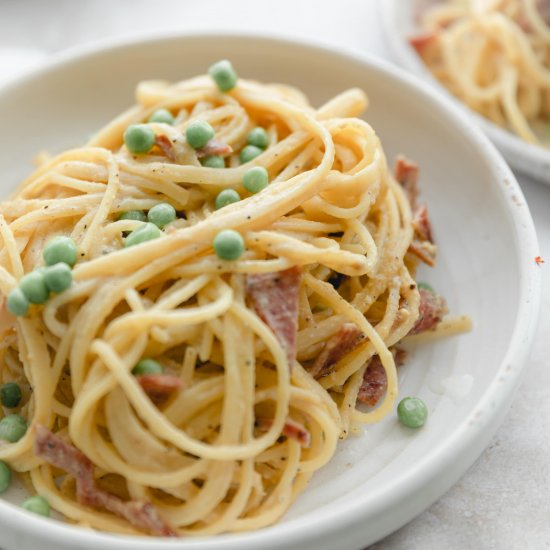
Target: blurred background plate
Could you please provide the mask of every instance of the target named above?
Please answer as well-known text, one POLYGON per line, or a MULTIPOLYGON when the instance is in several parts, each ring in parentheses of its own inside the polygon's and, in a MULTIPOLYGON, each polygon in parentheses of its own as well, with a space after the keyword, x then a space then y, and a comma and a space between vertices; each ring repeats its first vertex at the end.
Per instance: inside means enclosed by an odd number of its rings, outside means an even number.
POLYGON ((425 2, 425 0, 379 0, 378 4, 385 33, 385 37, 397 60, 402 66, 431 84, 447 95, 457 105, 478 125, 497 147, 512 167, 550 186, 550 150, 524 141, 512 133, 505 130, 476 113, 464 105, 442 86, 432 74, 408 42, 408 38, 412 36, 419 31, 415 16, 419 2, 425 2))

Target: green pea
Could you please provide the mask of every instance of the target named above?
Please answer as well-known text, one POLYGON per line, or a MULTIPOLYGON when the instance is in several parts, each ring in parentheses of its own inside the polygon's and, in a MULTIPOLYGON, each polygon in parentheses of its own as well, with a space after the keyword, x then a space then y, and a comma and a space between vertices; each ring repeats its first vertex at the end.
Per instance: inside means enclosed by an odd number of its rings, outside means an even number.
POLYGON ((243 178, 243 185, 249 192, 253 193, 257 193, 267 187, 269 183, 269 178, 267 170, 261 166, 257 166, 248 170, 245 174, 243 178))
POLYGON ((140 244, 144 242, 158 238, 161 236, 161 232, 159 228, 153 223, 147 222, 142 225, 138 228, 131 232, 125 240, 124 247, 129 247, 140 244))
POLYGON ((150 209, 147 216, 149 222, 154 224, 161 229, 176 219, 176 212, 175 208, 171 205, 167 203, 159 203, 150 209))
POLYGON ((137 375, 135 376, 154 374, 162 374, 164 369, 160 363, 153 359, 148 358, 144 358, 139 361, 132 370, 132 374, 137 375))
POLYGON ((156 139, 155 133, 151 127, 145 124, 133 124, 127 128, 124 134, 124 141, 126 146, 131 153, 140 154, 148 153, 154 146, 156 139))
POLYGON ((418 289, 423 289, 433 293, 434 291, 433 287, 429 284, 424 282, 421 282, 417 284, 418 289))
POLYGON ((49 298, 49 292, 44 279, 44 272, 36 270, 23 276, 19 283, 19 288, 30 302, 36 304, 43 304, 49 298))
POLYGON ((202 166, 208 167, 211 168, 225 168, 225 161, 223 157, 215 155, 211 156, 208 156, 204 157, 201 161, 202 166))
POLYGON ((426 405, 420 398, 414 397, 406 397, 400 401, 397 408, 398 418, 401 423, 407 427, 412 428, 420 428, 425 424, 428 414, 428 410, 426 405))
POLYGON ((241 198, 237 191, 230 189, 226 189, 221 191, 218 195, 215 200, 215 206, 216 210, 224 207, 230 204, 240 201, 241 198))
POLYGON ((242 164, 246 163, 251 161, 257 157, 262 154, 263 150, 256 146, 252 145, 246 145, 241 151, 239 157, 242 164))
POLYGON ((41 516, 49 517, 50 513, 50 508, 49 504, 45 498, 41 496, 37 495, 25 499, 21 505, 23 509, 41 516))
POLYGON ((229 60, 222 60, 210 66, 208 72, 218 87, 223 92, 231 91, 236 85, 238 80, 238 76, 229 60))
POLYGON ((4 461, 0 461, 0 494, 4 492, 8 489, 11 482, 12 472, 10 468, 4 461))
POLYGON ((75 242, 70 237, 62 236, 56 236, 49 241, 44 248, 43 253, 43 257, 47 265, 52 265, 61 262, 65 263, 72 267, 76 263, 77 257, 77 248, 75 242))
POLYGON ((227 260, 236 260, 244 253, 244 241, 241 235, 237 231, 230 229, 219 231, 213 241, 213 247, 216 254, 220 259, 227 260))
POLYGON ((28 427, 27 422, 23 417, 17 414, 9 414, 0 420, 0 439, 8 441, 13 443, 19 441, 26 433, 28 427))
POLYGON ((163 123, 173 125, 175 118, 169 110, 162 108, 158 109, 152 113, 147 122, 158 123, 163 123))
POLYGON ((132 210, 123 212, 118 216, 118 220, 128 220, 139 221, 143 222, 147 221, 147 216, 143 211, 139 210, 132 210))
POLYGON ((186 127, 186 139, 190 146, 195 149, 199 149, 203 147, 214 137, 215 133, 213 128, 207 121, 201 120, 195 120, 186 127))
POLYGON ((247 136, 247 143, 254 146, 258 147, 262 149, 266 149, 269 144, 269 137, 265 129, 261 127, 257 127, 251 130, 247 136))
POLYGON ((71 287, 72 283, 72 273, 71 268, 66 264, 62 262, 49 266, 44 270, 43 275, 46 286, 50 292, 60 293, 71 287))
POLYGON ((16 316, 25 316, 27 313, 30 305, 29 301, 20 288, 13 288, 9 293, 7 299, 7 307, 10 312, 11 313, 16 316))
POLYGON ((22 394, 20 386, 16 383, 10 382, 1 386, 0 391, 0 400, 3 406, 7 408, 14 408, 18 406, 22 398, 22 394))

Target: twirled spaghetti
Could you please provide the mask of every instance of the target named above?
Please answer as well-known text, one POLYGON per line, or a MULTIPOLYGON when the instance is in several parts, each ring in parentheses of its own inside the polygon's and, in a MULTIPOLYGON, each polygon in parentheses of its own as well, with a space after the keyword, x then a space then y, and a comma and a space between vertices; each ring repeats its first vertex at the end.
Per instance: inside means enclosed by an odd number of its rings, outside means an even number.
POLYGON ((28 431, 17 441, 0 443, 0 458, 26 477, 36 492, 69 521, 111 532, 171 535, 202 535, 259 528, 277 520, 302 490, 313 473, 329 461, 340 438, 344 438, 357 422, 377 422, 392 409, 398 390, 393 347, 409 333, 435 327, 445 306, 430 292, 418 289, 413 276, 419 257, 431 264, 434 252, 426 210, 415 206, 416 166, 400 158, 396 181, 388 171, 382 147, 372 128, 358 117, 368 104, 364 93, 353 88, 314 110, 300 91, 283 85, 265 85, 241 79, 231 91, 223 94, 207 76, 173 84, 145 81, 137 87, 137 104, 98 132, 87 145, 48 159, 0 207, 0 290, 7 297, 25 273, 41 271, 43 249, 54 236, 70 236, 79 250, 71 287, 16 318, 2 307, 1 380, 21 385, 24 396, 15 411, 29 423, 28 431), (156 238, 125 248, 126 237, 146 222, 119 215, 129 211, 149 212, 158 203, 169 203, 179 214, 156 238), (162 107, 174 121, 148 123, 156 142, 145 154, 131 154, 122 138, 129 125, 145 122, 162 107), (211 243, 220 232, 230 229, 240 233, 247 249, 234 261, 219 259, 211 243), (238 158, 253 127, 265 128, 270 144, 253 159, 243 163, 238 158), (197 119, 210 123, 216 135, 204 148, 192 148, 186 140, 186 130, 197 119), (253 195, 242 185, 245 174, 255 165, 266 168, 270 184, 253 195), (162 365, 164 373, 137 376, 134 366, 145 357, 162 365), (242 200, 215 210, 215 198, 225 189, 237 190, 242 200), (207 152, 224 154, 223 167, 212 168, 199 158, 207 152), (356 406, 358 398, 377 408, 361 409, 356 406))
POLYGON ((548 128, 550 116, 550 3, 546 0, 451 0, 436 3, 424 12, 421 18, 421 27, 427 32, 412 39, 412 43, 437 79, 464 103, 493 122, 515 133, 527 142, 550 147, 548 128))

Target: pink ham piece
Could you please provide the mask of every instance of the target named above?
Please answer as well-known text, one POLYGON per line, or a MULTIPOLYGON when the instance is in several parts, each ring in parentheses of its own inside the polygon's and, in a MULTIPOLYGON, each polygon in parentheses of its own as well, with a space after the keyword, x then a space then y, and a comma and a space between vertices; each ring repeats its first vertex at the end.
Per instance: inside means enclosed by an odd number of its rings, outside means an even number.
POLYGON ((378 355, 376 355, 371 359, 367 368, 365 371, 362 384, 358 393, 357 400, 371 407, 375 406, 385 393, 387 388, 387 378, 385 370, 378 355))
POLYGON ((344 323, 338 332, 327 341, 323 349, 316 359, 312 366, 307 369, 313 377, 320 378, 330 374, 332 367, 346 355, 358 346, 364 338, 364 334, 352 323, 344 323))
POLYGON ((167 136, 163 134, 156 135, 155 144, 160 147, 168 159, 175 161, 177 156, 175 147, 171 140, 167 136))
POLYGON ((142 388, 153 401, 157 402, 161 401, 170 396, 175 391, 180 390, 183 386, 182 381, 176 376, 168 374, 147 374, 137 376, 136 379, 142 388))
POLYGON ((293 267, 286 270, 278 272, 247 275, 246 290, 254 305, 255 310, 260 317, 271 329, 286 352, 290 369, 296 357, 296 346, 298 322, 299 293, 301 278, 301 271, 299 267, 293 267))
POLYGON ((414 36, 409 39, 409 43, 417 52, 421 57, 428 47, 435 43, 438 39, 438 34, 434 32, 427 32, 422 34, 414 36))
POLYGON ((409 248, 409 252, 416 256, 422 261, 430 266, 435 266, 436 253, 437 249, 434 244, 431 226, 428 214, 428 208, 424 205, 418 205, 417 201, 419 193, 418 185, 419 173, 419 168, 418 164, 403 157, 399 156, 396 161, 394 172, 396 181, 401 184, 410 203, 413 214, 413 218, 414 238, 409 248))
MULTIPOLYGON (((283 426, 282 435, 283 435, 298 442, 302 447, 309 448, 311 444, 311 439, 310 432, 301 424, 289 418, 288 418, 283 426)), ((258 418, 255 423, 256 427, 261 430, 267 431, 271 427, 273 422, 272 419, 258 418)))
POLYGON ((433 239, 431 225, 428 214, 428 208, 424 205, 420 205, 422 206, 418 206, 414 212, 413 221, 412 221, 415 232, 419 240, 423 241, 427 241, 433 244, 433 239))
POLYGON ((44 426, 36 425, 35 454, 50 464, 71 474, 76 479, 76 492, 78 502, 86 506, 103 508, 124 519, 139 529, 159 536, 172 537, 178 537, 177 533, 160 517, 152 504, 142 501, 124 501, 118 497, 97 487, 94 477, 94 468, 90 460, 80 451, 75 447, 54 434, 44 426))
MULTIPOLYGON (((166 134, 158 134, 155 139, 155 143, 171 161, 180 163, 185 161, 186 155, 186 151, 184 143, 180 140, 171 140, 166 134)), ((202 148, 196 150, 196 154, 199 159, 207 156, 216 155, 224 157, 230 155, 233 151, 232 147, 227 144, 215 140, 211 140, 202 148)))
POLYGON ((232 147, 222 142, 212 139, 203 147, 196 150, 196 154, 199 159, 208 156, 220 156, 225 157, 230 155, 233 151, 232 147))
MULTIPOLYGON (((370 360, 364 375, 362 384, 358 393, 357 400, 373 408, 387 391, 387 378, 385 370, 378 355, 374 355, 370 360)), ((394 348, 392 351, 396 366, 400 366, 404 363, 407 353, 403 350, 394 348)))
POLYGON ((437 248, 434 244, 433 239, 431 225, 428 214, 428 210, 425 205, 417 206, 414 214, 412 224, 415 231, 413 240, 408 251, 417 256, 422 261, 431 267, 435 266, 436 258, 437 248))
POLYGON ((415 324, 409 334, 418 334, 425 331, 432 330, 440 323, 444 315, 447 311, 447 306, 444 298, 427 289, 421 288, 419 289, 420 297, 419 316, 415 324))
POLYGON ((395 179, 403 188, 413 211, 416 209, 419 192, 418 186, 419 174, 419 168, 418 164, 401 155, 399 155, 396 160, 394 171, 395 179))

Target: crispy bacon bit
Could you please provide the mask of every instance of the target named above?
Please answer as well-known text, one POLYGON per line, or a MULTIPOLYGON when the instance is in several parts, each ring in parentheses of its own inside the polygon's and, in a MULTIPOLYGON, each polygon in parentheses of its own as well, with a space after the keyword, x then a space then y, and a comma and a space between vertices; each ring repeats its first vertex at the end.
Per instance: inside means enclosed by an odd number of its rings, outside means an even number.
POLYGON ((410 204, 413 211, 416 209, 419 192, 418 186, 419 172, 419 165, 413 161, 408 160, 405 156, 399 155, 396 160, 394 170, 395 179, 403 187, 410 204))
POLYGON ((93 464, 84 454, 75 447, 54 434, 44 426, 37 425, 36 429, 35 450, 36 455, 42 458, 50 464, 67 472, 74 476, 76 483, 77 500, 83 505, 95 507, 101 507, 125 519, 137 528, 159 536, 174 537, 178 536, 176 532, 160 518, 156 510, 150 503, 142 501, 123 501, 118 497, 97 487, 94 477, 93 464))
POLYGON ((271 329, 285 350, 290 368, 296 358, 296 346, 298 323, 299 291, 301 279, 301 271, 299 267, 295 267, 279 272, 260 274, 252 274, 247 276, 246 285, 247 292, 251 299, 258 314, 271 329))
POLYGON ((413 225, 416 234, 418 238, 422 241, 427 241, 433 244, 433 239, 432 235, 431 224, 428 215, 428 210, 425 204, 417 207, 414 213, 413 220, 413 225))
POLYGON ((432 232, 427 207, 424 205, 418 205, 417 201, 419 193, 418 185, 419 173, 419 168, 418 164, 403 157, 399 156, 396 161, 394 172, 396 180, 402 185, 409 201, 413 212, 413 226, 415 231, 413 241, 410 246, 409 251, 429 266, 435 266, 436 252, 437 250, 434 244, 432 232))
POLYGON ((536 256, 535 259, 535 263, 540 266, 540 265, 545 263, 545 262, 541 256, 536 256))
POLYGON ((364 334, 352 323, 345 323, 336 334, 329 339, 311 367, 307 369, 313 377, 320 378, 330 374, 332 367, 346 355, 358 346, 360 342, 364 339, 364 334))
POLYGON ((155 140, 155 144, 160 147, 166 156, 168 158, 173 161, 177 160, 176 159, 176 154, 174 146, 171 140, 164 134, 158 134, 155 140))
POLYGON ((135 377, 147 395, 155 402, 159 402, 169 397, 171 393, 182 388, 183 386, 181 379, 176 376, 168 374, 147 374, 135 377))
POLYGON ((420 241, 416 239, 411 243, 408 251, 417 257, 426 264, 431 267, 435 266, 436 256, 437 247, 427 241, 420 241))
POLYGON ((197 157, 200 158, 207 156, 215 155, 225 157, 230 155, 233 151, 232 147, 227 144, 211 139, 205 146, 201 148, 196 150, 197 157))
MULTIPOLYGON (((289 418, 288 417, 283 427, 282 434, 290 439, 296 440, 303 448, 309 448, 311 444, 311 436, 309 431, 301 424, 289 418)), ((255 424, 258 429, 267 431, 272 426, 273 420, 265 418, 257 418, 255 424)))
POLYGON ((416 50, 418 54, 422 56, 426 49, 437 41, 438 37, 438 33, 431 31, 432 32, 427 32, 409 38, 409 44, 416 50))
POLYGON ((432 330, 441 322, 443 316, 447 311, 446 303, 444 298, 429 290, 422 288, 419 289, 420 297, 419 316, 415 324, 409 334, 417 334, 425 331, 432 330))
MULTIPOLYGON (((378 355, 374 355, 370 360, 367 368, 364 374, 363 381, 358 394, 357 400, 371 407, 375 406, 385 393, 387 388, 387 378, 385 370, 378 355)), ((394 356, 394 360, 397 367, 401 366, 405 361, 407 353, 403 350, 394 347, 391 351, 394 356)))
POLYGON ((385 370, 378 355, 375 355, 370 361, 365 371, 362 384, 358 393, 357 400, 371 407, 375 406, 385 393, 387 388, 387 378, 385 370))

